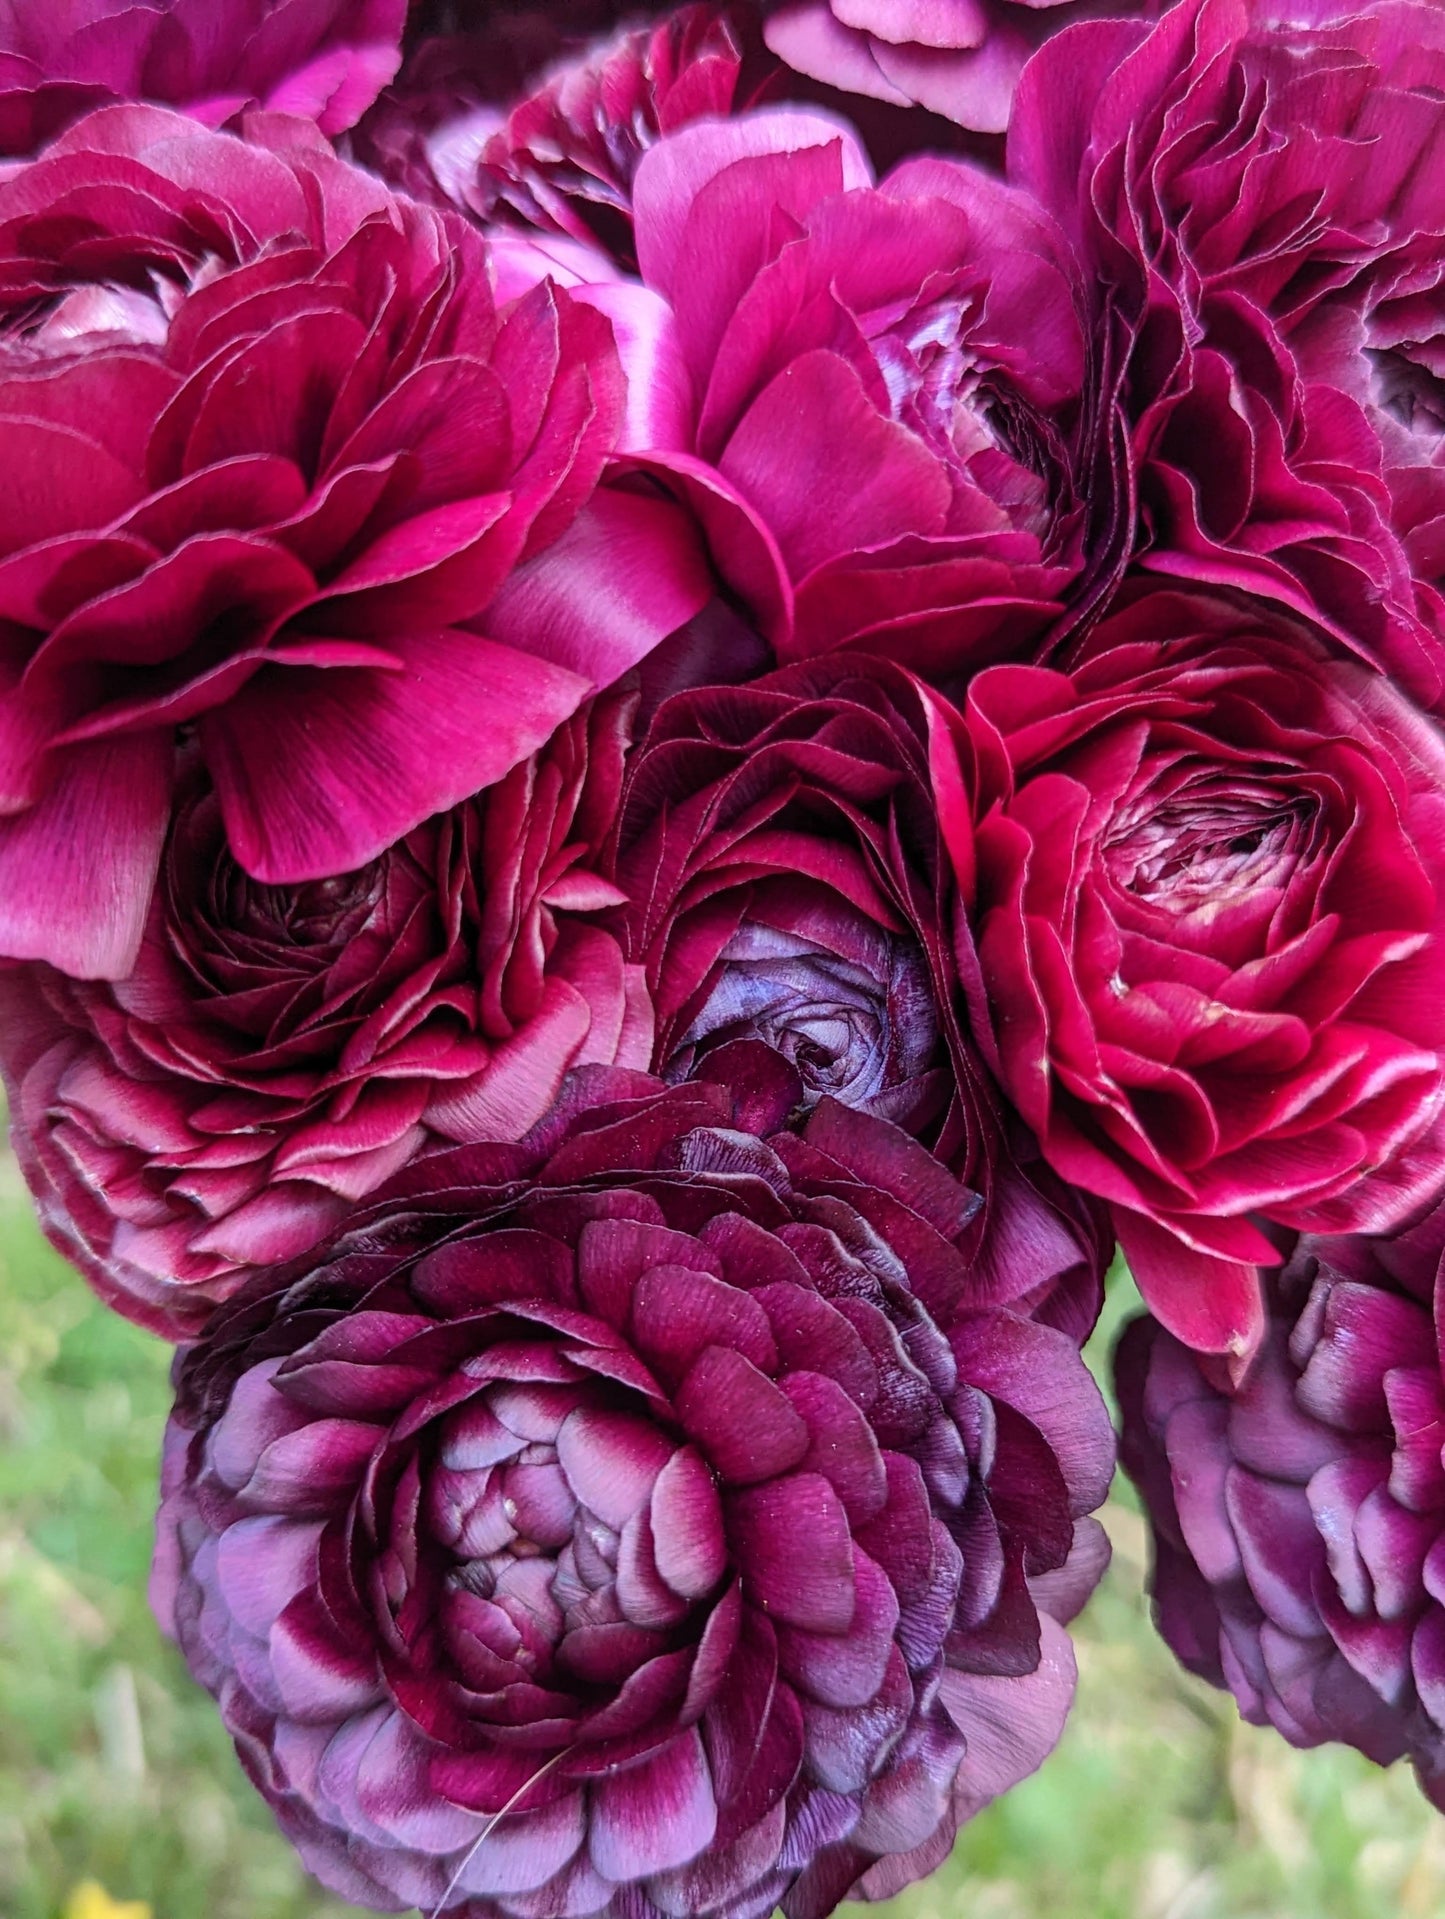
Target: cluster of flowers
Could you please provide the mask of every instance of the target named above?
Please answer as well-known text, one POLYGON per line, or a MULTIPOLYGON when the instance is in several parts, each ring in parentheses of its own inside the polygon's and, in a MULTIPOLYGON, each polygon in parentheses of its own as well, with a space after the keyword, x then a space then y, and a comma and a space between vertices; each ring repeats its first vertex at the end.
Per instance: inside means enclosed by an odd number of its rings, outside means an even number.
POLYGON ((0 0, 0 1047, 16 1147, 48 1232, 112 1307, 179 1344, 153 1598, 308 1868, 357 1902, 482 1919, 823 1919, 843 1897, 886 1897, 940 1862, 962 1822, 1048 1756, 1073 1697, 1068 1624, 1101 1576, 1114 1434, 1081 1355, 1118 1244, 1150 1308, 1120 1350, 1125 1456, 1156 1525, 1158 1620, 1178 1655, 1298 1743, 1342 1738, 1382 1761, 1406 1754, 1445 1807, 1445 710, 1445 22, 1436 0, 1179 0, 1169 8, 996 0, 714 0, 672 8, 591 0, 0 0))

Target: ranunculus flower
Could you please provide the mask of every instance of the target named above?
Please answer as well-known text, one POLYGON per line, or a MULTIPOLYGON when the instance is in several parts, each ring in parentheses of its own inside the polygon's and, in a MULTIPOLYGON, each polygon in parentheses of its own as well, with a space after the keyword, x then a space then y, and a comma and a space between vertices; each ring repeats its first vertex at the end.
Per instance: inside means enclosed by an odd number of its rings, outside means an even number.
POLYGON ((1445 492, 1436 473, 1428 403, 1417 419, 1412 391, 1432 382, 1438 279, 1445 238, 1445 33, 1436 7, 1382 0, 1352 12, 1347 0, 1309 0, 1280 12, 1216 0, 1183 0, 1152 26, 1124 19, 1087 22, 1048 42, 1022 79, 1009 134, 1009 177, 1038 194, 1066 228, 1098 292, 1093 334, 1115 344, 1137 479, 1142 563, 1163 572, 1268 595, 1325 627, 1339 643, 1397 675, 1427 704, 1445 697, 1445 626, 1434 590, 1417 591, 1410 560, 1438 574, 1445 492))
MULTIPOLYGON (((516 105, 479 146, 470 178, 462 178, 460 198, 485 220, 504 212, 602 246, 625 265, 635 266, 631 218, 631 187, 640 159, 661 136, 696 119, 726 116, 737 108, 744 49, 744 9, 709 2, 680 8, 656 26, 633 27, 582 58, 560 64, 539 89, 516 105)), ((453 152, 464 126, 443 140, 438 156, 449 179, 463 174, 453 152)))
POLYGON ((1445 1166, 1438 1130, 1445 1020, 1445 750, 1438 729, 1381 676, 1330 653, 1321 637, 1260 601, 1144 588, 1094 629, 1070 672, 1011 665, 979 673, 950 732, 936 732, 939 804, 975 932, 1000 1078, 1057 1172, 1111 1202, 1120 1237, 1152 1310, 1191 1347, 1245 1353, 1263 1324, 1255 1264, 1279 1257, 1255 1218, 1299 1229, 1388 1231, 1439 1186, 1445 1166))
POLYGON ((595 486, 625 427, 626 383, 609 322, 542 279, 514 301, 493 298, 486 244, 459 217, 393 198, 380 182, 337 161, 315 131, 294 120, 254 119, 246 142, 153 107, 118 107, 90 117, 0 187, 0 619, 0 953, 47 960, 78 976, 122 977, 135 959, 168 817, 179 728, 195 729, 237 860, 258 881, 289 885, 360 868, 422 820, 476 792, 526 757, 597 687, 608 684, 705 602, 713 587, 680 513, 659 500, 595 486))
POLYGON ((1103 1564, 1092 1508, 1105 1494, 1114 1446, 1098 1394, 1068 1336, 1003 1310, 965 1310, 970 1268, 953 1243, 977 1201, 921 1149, 886 1124, 825 1103, 800 1137, 750 1134, 722 1086, 637 1083, 629 1095, 560 1117, 535 1148, 460 1148, 414 1168, 321 1254, 237 1297, 183 1361, 168 1442, 153 1599, 198 1677, 216 1696, 248 1769, 312 1871, 344 1897, 483 1918, 754 1916, 781 1902, 790 1919, 820 1919, 848 1892, 885 1897, 941 1860, 960 1821, 1035 1767, 1056 1742, 1072 1695, 1072 1655, 1055 1618, 1080 1604, 1103 1564))
MULTIPOLYGON (((394 184, 415 195, 483 212, 489 200, 477 193, 477 169, 482 150, 539 83, 544 97, 552 91, 551 72, 572 64, 580 71, 607 54, 595 50, 600 39, 619 24, 662 11, 668 0, 533 0, 528 4, 430 2, 413 8, 402 69, 351 136, 350 151, 394 184)), ((635 98, 610 97, 599 119, 578 122, 576 137, 600 150, 605 141, 617 149, 617 158, 647 136, 648 101, 644 82, 635 98)), ((644 60, 649 34, 622 33, 619 42, 644 60)), ((679 11, 716 18, 721 10, 712 4, 679 11)), ((567 95, 583 112, 591 103, 575 85, 567 95)), ((706 91, 698 96, 700 112, 707 110, 715 97, 706 91)), ((565 172, 568 140, 554 157, 565 172)), ((596 193, 595 180, 583 192, 596 193)), ((700 46, 688 43, 695 57, 700 46)))
POLYGON ((973 134, 902 99, 896 89, 860 91, 814 80, 787 65, 765 45, 764 27, 777 12, 777 0, 709 0, 668 8, 663 0, 635 6, 552 5, 458 19, 456 8, 441 10, 450 24, 467 30, 421 41, 396 81, 357 132, 356 152, 406 190, 461 205, 485 220, 513 218, 599 243, 617 263, 636 268, 631 188, 640 159, 660 137, 699 119, 734 116, 758 104, 797 100, 845 116, 880 167, 918 153, 981 151, 992 164, 1001 157, 996 136, 973 134), (618 26, 611 38, 578 39, 581 23, 618 26))
POLYGON ((1441 1373, 1440 1272, 1445 1213, 1438 1208, 1399 1240, 1302 1239, 1282 1277, 1270 1284, 1268 1334, 1246 1378, 1231 1392, 1213 1364, 1193 1354, 1150 1319, 1128 1328, 1117 1357, 1124 1464, 1139 1486, 1153 1528, 1155 1617, 1166 1640, 1188 1669, 1233 1693, 1246 1720, 1275 1726, 1294 1745, 1345 1741, 1383 1764, 1408 1753, 1430 1798, 1445 1811, 1445 1383, 1441 1373))
POLYGON ((687 497, 709 534, 716 563, 785 662, 856 643, 938 677, 957 674, 991 655, 1030 647, 1067 598, 1081 603, 1113 569, 1125 526, 1080 322, 1083 297, 1058 230, 1032 201, 965 163, 938 157, 906 161, 877 186, 863 148, 846 123, 795 107, 687 125, 649 148, 633 177, 633 219, 642 281, 667 299, 692 394, 679 396, 674 440, 660 438, 646 465, 687 497))
POLYGON ((909 675, 889 663, 846 653, 790 668, 737 688, 700 687, 667 700, 631 759, 620 814, 614 877, 632 904, 619 916, 629 957, 643 964, 657 1022, 656 1070, 672 1080, 708 1072, 714 1056, 742 1041, 771 1047, 797 1070, 808 1106, 824 1095, 884 1116, 919 1136, 982 1198, 966 1244, 990 1303, 1022 1304, 1085 1338, 1097 1314, 1112 1241, 1096 1210, 1052 1180, 1033 1143, 1006 1113, 966 1027, 955 931, 958 902, 928 776, 928 711, 909 675))
POLYGON ((397 69, 407 0, 0 0, 0 155, 28 155, 91 108, 120 101, 145 100, 173 105, 216 126, 250 104, 306 117, 328 134, 340 133, 358 119, 397 69))
POLYGON ((984 133, 1001 134, 1007 129, 1012 101, 1023 65, 1043 39, 1067 25, 1101 11, 1124 11, 1124 5, 1101 6, 1090 0, 791 0, 767 19, 766 43, 795 69, 839 89, 903 106, 921 106, 963 126, 984 133))
POLYGON ((589 1062, 647 1068, 653 1023, 639 972, 591 916, 619 896, 593 869, 614 821, 632 698, 604 695, 563 725, 547 746, 478 798, 425 822, 360 871, 306 884, 274 887, 251 880, 229 849, 214 788, 194 762, 183 780, 144 940, 132 975, 118 983, 75 981, 38 962, 0 972, 0 1046, 16 1148, 49 1234, 112 1306, 157 1331, 184 1338, 255 1268, 302 1253, 418 1152, 455 1141, 518 1140, 546 1114, 568 1069, 589 1062))

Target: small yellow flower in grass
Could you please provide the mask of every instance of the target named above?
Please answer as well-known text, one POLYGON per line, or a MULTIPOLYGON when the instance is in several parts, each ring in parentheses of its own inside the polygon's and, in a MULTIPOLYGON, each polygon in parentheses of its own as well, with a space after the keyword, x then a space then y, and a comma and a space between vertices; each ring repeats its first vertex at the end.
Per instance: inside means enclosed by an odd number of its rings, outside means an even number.
POLYGON ((78 1884, 73 1890, 64 1909, 64 1919, 152 1919, 151 1907, 144 1901, 117 1901, 95 1880, 87 1880, 78 1884))

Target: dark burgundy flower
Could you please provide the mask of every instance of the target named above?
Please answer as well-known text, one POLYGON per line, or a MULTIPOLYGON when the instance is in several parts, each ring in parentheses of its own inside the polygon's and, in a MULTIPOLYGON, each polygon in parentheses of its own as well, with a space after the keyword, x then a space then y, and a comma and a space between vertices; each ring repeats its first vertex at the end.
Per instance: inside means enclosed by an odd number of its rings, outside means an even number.
POLYGON ((639 972, 589 916, 620 897, 593 869, 614 822, 631 699, 610 695, 565 723, 548 746, 478 798, 425 822, 361 870, 308 884, 275 887, 251 880, 228 847, 215 790, 195 763, 183 783, 144 940, 132 975, 117 984, 75 981, 37 962, 0 972, 0 1044, 15 1145, 49 1234, 118 1311, 172 1337, 192 1333, 252 1268, 300 1254, 421 1150, 456 1141, 519 1139, 546 1114, 568 1069, 587 1062, 647 1067, 653 1026, 639 972))
POLYGON ((1181 577, 1266 594, 1325 627, 1339 644, 1395 673, 1427 704, 1445 697, 1445 632, 1435 591, 1412 580, 1411 557, 1427 576, 1438 574, 1445 489, 1436 472, 1431 404, 1439 265, 1445 240, 1445 35, 1437 8, 1393 0, 1360 6, 1313 0, 1280 13, 1217 0, 1184 0, 1152 26, 1116 19, 1086 23, 1048 42, 1024 75, 1009 136, 1010 177, 1038 194, 1062 222, 1098 284, 1095 335, 1122 342, 1120 397, 1133 445, 1144 565, 1181 577))
POLYGON ((1273 1726, 1299 1747, 1342 1740, 1383 1764, 1408 1753, 1430 1798, 1445 1810, 1445 1383, 1441 1372, 1440 1271, 1445 1212, 1440 1207, 1396 1241, 1304 1238, 1269 1292, 1269 1327, 1252 1369, 1236 1389, 1150 1319, 1127 1330, 1117 1360, 1125 1464, 1143 1494, 1154 1532, 1155 1617, 1172 1650, 1190 1670, 1233 1693, 1246 1719, 1273 1726))
POLYGON ((416 1167, 323 1252, 236 1299, 183 1361, 167 1456, 153 1599, 201 1682, 216 1694, 249 1771, 313 1872, 346 1897, 483 1919, 767 1914, 819 1919, 850 1891, 882 1898, 941 1860, 960 1821, 1040 1763, 1057 1739, 1073 1691, 1069 1642, 1049 1613, 1075 1609, 1101 1570, 1100 1531, 1085 1517, 1108 1485, 1113 1435, 1071 1339, 1004 1310, 965 1311, 970 1268, 953 1243, 977 1201, 922 1150, 886 1124, 825 1102, 800 1136, 741 1132, 733 1097, 713 1083, 664 1090, 637 1078, 628 1095, 561 1116, 533 1148, 460 1148, 416 1167))
POLYGON ((707 1072, 713 1055, 739 1041, 760 1042, 784 1056, 800 1076, 807 1105, 825 1094, 889 1118, 925 1140, 983 1200, 968 1237, 970 1258, 991 1303, 1027 1303, 1084 1338, 1094 1321, 1112 1241, 1091 1209, 1049 1178, 1032 1141, 1008 1119, 966 1027, 954 930, 957 902, 928 775, 928 710, 909 676, 888 663, 843 653, 734 688, 702 687, 667 700, 632 759, 624 792, 614 878, 632 903, 621 918, 629 956, 643 964, 657 1020, 656 1068, 671 1079, 707 1072))
POLYGON ((1260 602, 1144 588, 1095 629, 1071 673, 1032 667, 992 667, 974 678, 949 751, 938 729, 938 804, 974 925, 1001 1080, 1058 1173, 1110 1201, 1120 1237, 1151 1307, 1179 1338, 1204 1351, 1247 1352, 1263 1328, 1255 1264, 1279 1257, 1256 1220, 1313 1230, 1389 1230, 1438 1187, 1445 1169, 1438 1129, 1445 1039, 1445 747, 1436 728, 1381 676, 1330 653, 1323 638, 1260 602))
POLYGON ((499 303, 484 241, 458 217, 396 199, 296 120, 256 119, 248 143, 154 108, 128 106, 92 116, 0 186, 0 631, 0 951, 90 977, 123 976, 135 958, 167 820, 179 728, 195 729, 237 860, 258 881, 290 885, 362 867, 422 820, 472 794, 533 752, 578 705, 699 608, 713 589, 682 517, 657 500, 595 486, 626 425, 627 387, 609 322, 533 273, 531 290, 499 303))
POLYGON ((353 125, 398 67, 407 0, 0 0, 0 155, 28 155, 91 108, 120 101, 145 100, 169 104, 215 126, 251 104, 304 116, 332 135, 353 125))
POLYGON ((1014 94, 1023 65, 1045 38, 1078 20, 1106 11, 1154 11, 1151 5, 1095 4, 1095 0, 789 0, 767 19, 766 43, 795 68, 846 93, 861 94, 900 106, 920 106, 978 132, 1001 134, 1007 129, 1014 94))

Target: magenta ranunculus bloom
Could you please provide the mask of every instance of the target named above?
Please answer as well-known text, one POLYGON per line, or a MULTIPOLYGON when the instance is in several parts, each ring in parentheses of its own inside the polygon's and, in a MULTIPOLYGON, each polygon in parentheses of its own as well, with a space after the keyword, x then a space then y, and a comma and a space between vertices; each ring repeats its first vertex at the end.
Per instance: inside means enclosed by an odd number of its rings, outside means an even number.
POLYGON ((743 1040, 771 1047, 797 1070, 809 1105, 825 1095, 890 1119, 923 1140, 982 1200, 966 1236, 977 1300, 1016 1307, 1066 1327, 1082 1343, 1096 1319, 1113 1241, 1099 1209, 1052 1178, 1033 1141, 1011 1120, 968 1032, 955 941, 957 898, 928 774, 928 711, 909 675, 889 663, 845 653, 786 669, 739 688, 698 687, 666 701, 628 765, 613 876, 632 904, 617 916, 629 957, 643 964, 657 1022, 656 1070, 672 1080, 707 1072, 714 1054, 743 1040))
POLYGON ((978 1201, 892 1126, 825 1101, 801 1134, 761 1138, 718 1083, 677 1086, 611 1074, 526 1147, 459 1148, 413 1168, 324 1251, 233 1300, 182 1362, 167 1448, 153 1599, 198 1677, 216 1696, 248 1770, 312 1871, 343 1897, 484 1919, 704 1919, 821 1918, 849 1893, 883 1898, 939 1863, 960 1823, 1039 1764, 1057 1741, 1074 1689, 1066 1620, 1098 1579, 1107 1550, 1090 1512, 1107 1490, 1114 1444, 1100 1398, 1068 1335, 1007 1311, 969 1309, 969 1264, 954 1245, 978 1201))
POLYGON ((1071 671, 1000 665, 975 677, 961 716, 935 731, 939 807, 975 931, 999 1077, 1058 1173, 1110 1201, 1122 1243, 1151 1309, 1189 1346, 1241 1356, 1255 1345, 1264 1324, 1255 1265, 1279 1257, 1256 1220, 1316 1231, 1391 1230, 1442 1183, 1445 1146, 1436 1127, 1445 1080, 1445 742, 1381 675, 1330 654, 1322 638, 1263 602, 1143 586, 1092 631, 1071 671))
POLYGON ((1412 580, 1410 551, 1431 572, 1444 493, 1432 477, 1435 441, 1429 408, 1432 325, 1419 323, 1435 296, 1445 225, 1445 38, 1437 8, 1390 0, 1360 9, 1314 0, 1279 17, 1229 0, 1184 0, 1151 28, 1121 19, 1085 23, 1044 47, 1023 79, 1009 136, 1009 176, 1037 193, 1059 218, 1098 282, 1095 336, 1121 343, 1122 387, 1136 470, 1144 564, 1163 572, 1267 594, 1324 626, 1340 644, 1394 673, 1426 704, 1445 698, 1445 630, 1435 589, 1412 580))
POLYGON ((1148 1, 1133 7, 1121 0, 937 0, 787 0, 765 23, 766 43, 795 69, 846 93, 859 94, 901 106, 921 106, 968 129, 999 135, 1007 129, 1014 94, 1024 63, 1045 38, 1077 20, 1104 12, 1155 11, 1148 1))
MULTIPOLYGON (((478 191, 477 168, 484 147, 504 130, 515 108, 520 129, 544 133, 548 99, 555 98, 564 117, 565 135, 547 162, 533 155, 564 201, 575 186, 584 198, 600 197, 617 166, 656 130, 645 76, 650 33, 618 32, 620 58, 610 58, 598 45, 617 26, 662 11, 667 0, 518 0, 504 5, 443 2, 413 7, 402 68, 351 137, 350 151, 408 193, 486 214, 497 196, 491 188, 478 191), (610 78, 605 101, 589 95, 586 85, 562 80, 565 69, 580 76, 606 60, 610 78), (593 172, 568 161, 573 134, 593 151, 593 172), (637 80, 626 92, 626 67, 634 59, 640 64, 637 80), (576 109, 576 125, 564 116, 576 109)), ((710 2, 677 10, 679 27, 692 15, 720 21, 726 10, 710 2)), ((727 102, 705 88, 697 97, 697 111, 725 110, 727 102)), ((689 35, 681 40, 693 60, 700 56, 703 40, 689 35)), ((674 37, 670 24, 659 33, 660 46, 674 37)), ((663 84, 676 77, 675 62, 668 62, 663 84)))
POLYGON ((356 122, 398 68, 407 0, 0 0, 0 155, 28 155, 91 108, 120 101, 145 100, 173 105, 214 126, 253 104, 313 120, 326 135, 339 133, 356 122))
POLYGON ((1246 1719, 1275 1727, 1296 1746, 1343 1740, 1382 1764, 1408 1754, 1430 1799, 1445 1811, 1445 1383, 1441 1373, 1440 1270, 1445 1213, 1439 1208, 1397 1240, 1305 1238, 1270 1292, 1268 1333, 1249 1373, 1231 1393, 1214 1364, 1190 1352, 1150 1319, 1128 1328, 1116 1359, 1125 1463, 1144 1499, 1154 1533, 1153 1589, 1156 1623, 1188 1669, 1233 1693, 1246 1719))
POLYGON ((857 643, 937 677, 956 674, 995 654, 1029 648, 1069 596, 1078 599, 1113 562, 1121 515, 1088 396, 1081 292, 1054 224, 1026 197, 962 162, 923 157, 902 164, 877 186, 866 154, 847 124, 797 107, 691 124, 652 145, 635 172, 632 206, 641 279, 666 298, 692 392, 679 396, 674 442, 661 441, 646 465, 687 498, 708 532, 715 561, 785 662, 857 643))
POLYGON ((465 121, 433 145, 434 163, 448 179, 460 179, 460 200, 486 220, 502 212, 601 246, 615 258, 635 268, 631 213, 632 184, 640 159, 660 137, 697 119, 724 117, 737 110, 746 41, 743 8, 709 3, 681 6, 656 26, 637 26, 581 57, 560 65, 533 94, 521 100, 478 146, 467 178, 456 147, 468 137, 465 121))
POLYGON ((641 974, 594 918, 620 896, 594 869, 614 823, 632 696, 608 695, 565 722, 547 746, 480 796, 422 824, 360 871, 308 884, 272 887, 250 879, 229 849, 215 791, 197 762, 186 769, 140 956, 130 977, 117 983, 75 981, 38 962, 0 972, 0 1059, 9 1089, 13 1140, 49 1234, 112 1306, 156 1331, 184 1338, 256 1268, 302 1253, 417 1153, 458 1141, 518 1140, 546 1114, 570 1068, 589 1062, 647 1068, 653 1024, 641 974))
POLYGON ((168 818, 180 727, 195 731, 237 861, 257 881, 284 885, 348 873, 526 758, 595 688, 609 684, 706 601, 712 583, 682 513, 660 500, 596 485, 625 428, 628 386, 609 321, 543 279, 499 302, 484 241, 459 217, 393 198, 378 180, 342 164, 303 122, 257 117, 246 142, 153 107, 120 107, 90 117, 0 185, 0 612, 7 636, 0 685, 0 954, 47 960, 80 977, 123 977, 136 956, 168 818))

